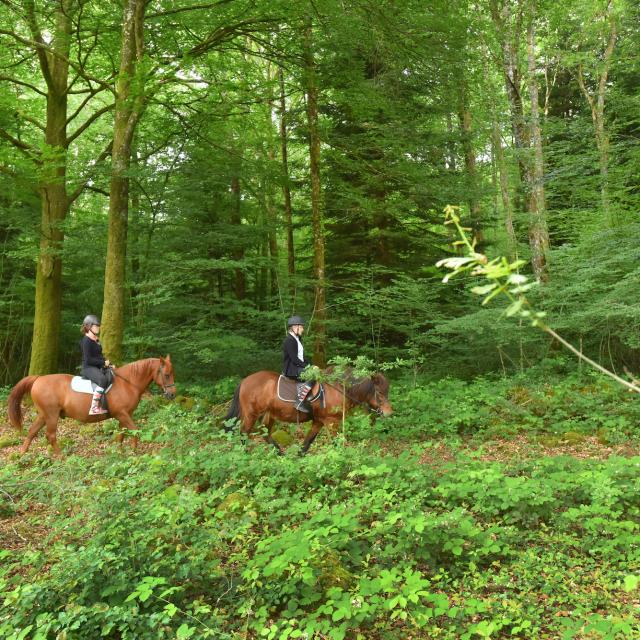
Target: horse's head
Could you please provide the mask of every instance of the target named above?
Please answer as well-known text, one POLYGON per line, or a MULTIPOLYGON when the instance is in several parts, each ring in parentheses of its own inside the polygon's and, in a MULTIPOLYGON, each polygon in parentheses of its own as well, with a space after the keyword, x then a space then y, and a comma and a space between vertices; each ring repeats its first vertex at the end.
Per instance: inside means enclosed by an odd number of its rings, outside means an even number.
POLYGON ((389 416, 393 413, 393 409, 388 399, 389 383, 385 376, 381 373, 377 373, 371 376, 371 391, 367 396, 366 401, 373 410, 385 417, 389 416))
POLYGON ((154 376, 154 381, 158 386, 162 388, 165 398, 169 400, 174 399, 176 395, 175 391, 176 387, 174 380, 174 371, 169 355, 165 358, 159 357, 159 366, 154 376))

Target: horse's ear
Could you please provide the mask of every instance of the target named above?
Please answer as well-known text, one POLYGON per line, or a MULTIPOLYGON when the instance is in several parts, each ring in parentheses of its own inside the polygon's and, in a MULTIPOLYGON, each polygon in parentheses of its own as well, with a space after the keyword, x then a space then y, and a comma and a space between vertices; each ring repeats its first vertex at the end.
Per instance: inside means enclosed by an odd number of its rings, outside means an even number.
POLYGON ((168 362, 171 362, 170 355, 171 354, 167 354, 166 358, 164 359, 168 362))
POLYGON ((165 359, 161 356, 159 357, 160 365, 162 366, 164 365, 165 359))

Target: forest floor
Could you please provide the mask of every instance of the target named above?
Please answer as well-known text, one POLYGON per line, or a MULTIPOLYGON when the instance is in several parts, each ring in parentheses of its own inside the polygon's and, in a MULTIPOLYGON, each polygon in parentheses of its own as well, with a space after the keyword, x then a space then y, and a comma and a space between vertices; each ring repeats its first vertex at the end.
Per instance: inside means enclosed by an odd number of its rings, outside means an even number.
MULTIPOLYGON (((546 438, 533 435, 518 434, 514 436, 478 442, 476 437, 452 445, 446 437, 411 443, 387 439, 370 441, 371 447, 379 447, 380 455, 396 455, 409 448, 413 448, 420 463, 437 468, 462 456, 489 462, 511 463, 544 457, 569 456, 580 459, 604 460, 612 456, 623 457, 640 456, 640 442, 631 442, 613 445, 601 442, 597 436, 583 436, 578 439, 546 438)), ((106 421, 101 423, 83 424, 71 419, 64 419, 59 421, 57 437, 66 457, 72 455, 86 459, 98 457, 120 449, 124 456, 147 454, 171 445, 154 442, 140 442, 134 450, 128 439, 121 445, 115 441, 115 421, 106 421)), ((48 507, 45 503, 30 504, 29 510, 15 512, 13 517, 0 519, 0 537, 3 541, 4 547, 16 550, 31 546, 44 539, 46 532, 34 524, 48 507)), ((16 431, 5 420, 0 423, 0 465, 20 459, 23 435, 16 431)), ((50 457, 51 453, 43 429, 33 441, 29 451, 24 457, 24 464, 38 456, 50 457)), ((330 434, 322 433, 313 447, 320 447, 332 438, 330 434)), ((28 425, 34 417, 33 409, 26 408, 24 412, 24 424, 28 425)), ((301 443, 305 432, 299 427, 295 435, 297 441, 301 443)), ((144 419, 139 424, 144 429, 144 419)))
MULTIPOLYGON (((156 619, 164 620, 164 638, 195 637, 204 629, 226 629, 224 639, 255 638, 276 627, 287 638, 293 619, 327 639, 347 606, 349 639, 503 638, 600 640, 639 637, 640 583, 639 539, 640 406, 634 398, 602 383, 567 377, 556 382, 482 379, 471 382, 453 379, 397 388, 391 400, 398 412, 383 421, 356 410, 336 435, 323 429, 304 460, 297 455, 307 426, 285 427, 294 442, 280 458, 258 435, 248 446, 237 435, 220 430, 224 406, 189 397, 167 404, 158 396, 145 397, 136 414, 141 440, 137 448, 117 443, 118 425, 114 419, 85 425, 67 418, 59 422, 57 437, 64 455, 53 459, 43 431, 24 456, 19 451, 24 436, 9 426, 0 401, 0 593, 0 638, 15 638, 31 625, 62 632, 81 621, 84 640, 113 636, 112 623, 136 631, 133 637, 157 640, 156 619), (310 601, 294 615, 281 611, 278 598, 308 591, 310 601), (171 598, 147 600, 148 580, 170 585, 171 598), (248 607, 256 614, 248 633, 242 612, 248 607), (409 617, 388 618, 391 609, 409 617), (390 581, 382 592, 377 589, 381 580, 390 581)), ((33 406, 23 408, 26 429, 34 418, 33 406)))

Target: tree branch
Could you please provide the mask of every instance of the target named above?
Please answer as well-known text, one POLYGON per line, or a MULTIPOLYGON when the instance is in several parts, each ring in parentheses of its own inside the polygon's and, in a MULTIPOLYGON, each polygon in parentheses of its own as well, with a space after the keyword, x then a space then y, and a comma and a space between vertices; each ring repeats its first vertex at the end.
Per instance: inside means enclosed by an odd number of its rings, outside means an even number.
POLYGON ((35 11, 35 5, 33 0, 28 0, 25 2, 26 14, 26 19, 33 38, 41 69, 44 78, 47 85, 50 89, 54 88, 54 84, 51 69, 50 62, 47 56, 45 49, 49 49, 45 44, 38 26, 35 11))
POLYGON ((181 7, 147 15, 147 19, 152 19, 189 11, 208 9, 233 2, 235 0, 218 0, 217 2, 181 7))
POLYGON ((20 150, 29 154, 33 153, 37 153, 37 151, 27 144, 16 138, 10 134, 2 128, 0 128, 0 137, 8 141, 20 150))
POLYGON ((107 112, 113 109, 115 105, 111 104, 100 109, 92 114, 74 133, 67 137, 66 144, 67 147, 77 138, 96 120, 102 115, 107 112))
POLYGON ((44 132, 45 130, 45 126, 37 120, 37 119, 20 112, 18 112, 18 116, 22 119, 33 124, 42 131, 44 132))
POLYGON ((236 23, 236 24, 218 28, 209 34, 205 40, 189 50, 189 55, 196 56, 201 55, 205 53, 226 41, 228 41, 239 35, 248 35, 258 27, 267 24, 278 23, 279 21, 274 18, 263 18, 261 19, 250 19, 236 23))
POLYGON ((112 153, 113 140, 111 140, 107 146, 92 165, 90 170, 81 183, 72 193, 68 198, 68 205, 70 206, 83 192, 89 185, 90 182, 95 174, 95 170, 98 165, 112 153))
POLYGON ((24 86, 41 95, 45 97, 47 94, 33 85, 29 83, 10 76, 0 76, 0 81, 10 82, 14 84, 24 86))

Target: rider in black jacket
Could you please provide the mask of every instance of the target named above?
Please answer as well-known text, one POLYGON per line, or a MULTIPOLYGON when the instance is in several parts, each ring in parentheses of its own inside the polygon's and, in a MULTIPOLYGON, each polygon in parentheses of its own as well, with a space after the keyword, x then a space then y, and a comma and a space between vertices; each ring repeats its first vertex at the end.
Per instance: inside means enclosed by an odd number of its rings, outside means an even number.
MULTIPOLYGON (((304 358, 304 349, 302 343, 301 338, 305 325, 304 319, 299 316, 292 316, 287 320, 288 332, 282 346, 283 350, 283 375, 290 378, 300 381, 299 377, 301 373, 306 367, 310 365, 310 362, 304 358)), ((310 406, 304 401, 314 385, 314 381, 308 380, 298 386, 297 392, 298 398, 295 408, 299 411, 310 412, 310 406)))
POLYGON ((91 406, 88 415, 100 415, 108 412, 101 405, 102 396, 109 383, 107 371, 111 365, 109 361, 104 358, 101 345, 99 341, 100 321, 95 315, 87 315, 84 320, 81 329, 83 336, 80 342, 80 346, 82 353, 82 376, 94 382, 97 386, 94 392, 91 406))

